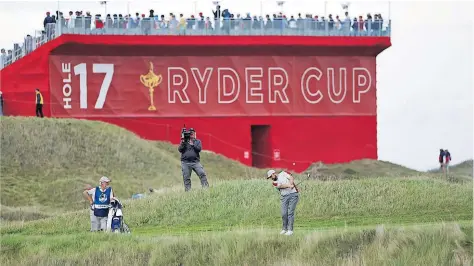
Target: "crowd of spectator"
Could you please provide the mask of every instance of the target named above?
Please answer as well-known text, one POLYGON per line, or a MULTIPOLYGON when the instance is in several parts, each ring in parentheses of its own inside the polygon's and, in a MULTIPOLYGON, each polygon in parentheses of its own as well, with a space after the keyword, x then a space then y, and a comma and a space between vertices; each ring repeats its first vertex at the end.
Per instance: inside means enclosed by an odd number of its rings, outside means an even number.
POLYGON ((124 15, 120 14, 106 15, 104 20, 100 14, 92 16, 90 12, 70 11, 66 15, 58 11, 53 15, 48 11, 43 22, 43 30, 34 36, 27 35, 22 45, 15 44, 12 50, 1 49, 0 62, 0 68, 11 63, 32 51, 37 47, 63 33, 76 34, 116 34, 145 35, 152 34, 211 35, 215 34, 242 35, 301 35, 324 36, 384 36, 388 34, 388 28, 384 28, 384 20, 381 14, 367 14, 365 19, 361 16, 351 18, 347 10, 342 18, 337 15, 333 17, 331 13, 327 17, 309 14, 293 16, 287 16, 282 13, 263 16, 252 16, 249 12, 243 16, 232 13, 227 9, 222 10, 218 5, 216 9, 212 11, 212 17, 204 16, 202 12, 195 16, 186 17, 182 14, 177 15, 173 13, 157 15, 154 10, 150 10, 148 15, 137 13, 133 16, 129 14, 124 15))

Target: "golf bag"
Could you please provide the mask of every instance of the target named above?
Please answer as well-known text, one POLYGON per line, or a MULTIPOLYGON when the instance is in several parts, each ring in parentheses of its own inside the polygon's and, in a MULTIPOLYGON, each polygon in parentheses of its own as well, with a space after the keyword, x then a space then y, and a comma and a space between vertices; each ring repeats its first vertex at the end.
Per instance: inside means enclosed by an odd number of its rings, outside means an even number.
POLYGON ((124 222, 124 218, 122 210, 123 206, 119 200, 115 198, 115 201, 111 203, 111 207, 109 211, 110 231, 114 233, 131 233, 131 232, 127 224, 124 222))

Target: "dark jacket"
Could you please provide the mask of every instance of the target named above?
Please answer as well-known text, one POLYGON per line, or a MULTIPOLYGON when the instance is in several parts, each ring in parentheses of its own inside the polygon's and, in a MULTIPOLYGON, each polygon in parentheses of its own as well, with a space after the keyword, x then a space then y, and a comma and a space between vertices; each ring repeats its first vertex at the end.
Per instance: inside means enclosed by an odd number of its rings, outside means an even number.
POLYGON ((178 150, 181 154, 181 161, 186 162, 199 162, 200 160, 200 154, 202 147, 201 141, 197 139, 194 140, 194 145, 192 145, 187 142, 182 142, 179 147, 178 150))
POLYGON ((445 154, 444 150, 440 150, 439 159, 439 163, 443 163, 443 161, 445 154))
POLYGON ((451 161, 451 155, 449 151, 445 151, 445 162, 448 163, 451 161))

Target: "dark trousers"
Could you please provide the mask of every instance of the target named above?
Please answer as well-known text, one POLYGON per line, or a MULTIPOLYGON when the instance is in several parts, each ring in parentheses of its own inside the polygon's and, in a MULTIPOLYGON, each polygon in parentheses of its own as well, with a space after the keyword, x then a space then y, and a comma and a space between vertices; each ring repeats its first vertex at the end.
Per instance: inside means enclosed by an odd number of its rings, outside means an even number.
POLYGON ((191 188, 191 175, 193 170, 196 173, 200 179, 202 187, 205 188, 209 187, 205 171, 204 172, 203 166, 199 163, 201 162, 186 162, 182 161, 181 164, 185 191, 189 191, 191 188))
POLYGON ((43 105, 44 104, 36 104, 36 116, 39 117, 44 117, 42 109, 43 105))

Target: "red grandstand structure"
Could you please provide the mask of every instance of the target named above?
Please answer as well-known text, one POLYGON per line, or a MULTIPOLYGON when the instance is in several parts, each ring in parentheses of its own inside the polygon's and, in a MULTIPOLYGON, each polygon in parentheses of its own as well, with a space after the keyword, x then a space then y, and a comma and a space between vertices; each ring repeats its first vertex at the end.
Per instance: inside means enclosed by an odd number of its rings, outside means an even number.
POLYGON ((39 87, 44 97, 44 115, 50 117, 99 120, 123 127, 146 139, 168 141, 175 144, 180 142, 180 130, 184 125, 195 128, 204 148, 251 166, 283 168, 299 172, 305 170, 312 162, 339 163, 366 158, 377 159, 376 56, 391 45, 389 34, 308 34, 301 34, 295 31, 283 34, 241 34, 237 36, 225 34, 153 34, 121 35, 114 33, 93 34, 89 33, 74 34, 58 28, 53 38, 30 53, 2 69, 0 73, 0 85, 5 99, 4 114, 15 116, 35 116, 34 89, 39 87))

